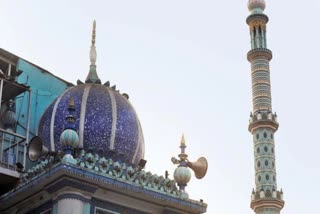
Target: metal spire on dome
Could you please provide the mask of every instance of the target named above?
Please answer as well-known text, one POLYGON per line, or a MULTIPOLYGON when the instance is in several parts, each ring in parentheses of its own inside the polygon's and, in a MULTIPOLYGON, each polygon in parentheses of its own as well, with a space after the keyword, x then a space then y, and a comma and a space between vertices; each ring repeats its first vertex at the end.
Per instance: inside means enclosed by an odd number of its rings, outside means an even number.
POLYGON ((181 141, 181 145, 185 145, 185 139, 184 134, 182 134, 181 141))
POLYGON ((101 80, 99 78, 97 74, 96 67, 96 60, 97 56, 95 44, 96 38, 96 22, 95 19, 93 23, 92 36, 90 52, 90 60, 91 64, 90 65, 90 69, 87 77, 85 83, 92 83, 101 84, 101 80))

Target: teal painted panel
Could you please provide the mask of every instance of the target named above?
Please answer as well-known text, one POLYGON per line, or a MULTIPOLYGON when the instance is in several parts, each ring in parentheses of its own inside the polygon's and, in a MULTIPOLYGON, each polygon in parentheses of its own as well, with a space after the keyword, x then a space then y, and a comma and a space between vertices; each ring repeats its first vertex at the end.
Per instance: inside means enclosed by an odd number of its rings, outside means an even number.
MULTIPOLYGON (((67 83, 51 74, 19 58, 17 65, 17 70, 23 71, 21 75, 18 77, 17 82, 24 84, 30 87, 32 92, 31 110, 30 125, 30 138, 36 134, 37 129, 39 121, 42 115, 48 106, 68 87, 67 83)), ((21 134, 25 134, 25 129, 27 124, 28 102, 28 93, 26 93, 19 95, 16 100, 16 112, 18 121, 17 132, 21 134)))

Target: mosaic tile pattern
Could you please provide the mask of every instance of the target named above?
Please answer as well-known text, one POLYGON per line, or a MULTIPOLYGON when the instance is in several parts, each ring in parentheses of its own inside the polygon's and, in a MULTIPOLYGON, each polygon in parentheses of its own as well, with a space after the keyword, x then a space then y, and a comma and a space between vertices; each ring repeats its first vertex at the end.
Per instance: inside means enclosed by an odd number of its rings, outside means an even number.
MULTIPOLYGON (((59 141, 60 141, 60 136, 67 124, 65 117, 69 114, 68 110, 70 98, 73 97, 74 99, 76 111, 73 113, 77 121, 80 117, 81 99, 84 87, 82 84, 80 87, 74 87, 72 88, 66 93, 62 96, 57 108, 55 115, 53 127, 49 128, 54 130, 54 140, 55 150, 63 150, 62 145, 59 141)), ((47 144, 49 149, 50 148, 52 147, 49 145, 50 138, 49 140, 45 139, 43 139, 46 145, 47 144)), ((75 129, 78 130, 79 126, 79 122, 75 122, 75 129)), ((55 103, 51 104, 52 105, 55 103)), ((46 114, 45 112, 44 115, 46 114)))
MULTIPOLYGON (((50 139, 50 127, 51 117, 54 105, 50 105, 45 111, 45 112, 42 117, 39 123, 39 126, 37 135, 42 139, 50 139)), ((52 102, 55 103, 57 99, 52 102)))
POLYGON ((136 116, 134 111, 124 97, 116 96, 115 98, 117 105, 117 116, 118 118, 116 126, 115 145, 116 150, 119 150, 128 155, 130 154, 131 155, 126 157, 130 160, 133 158, 135 152, 135 148, 139 147, 138 146, 139 131, 136 130, 140 130, 139 129, 136 116), (125 143, 121 142, 125 141, 125 143), (127 110, 130 109, 130 111, 127 110))
POLYGON ((74 115, 76 119, 75 127, 78 131, 80 139, 82 138, 83 148, 87 149, 91 148, 97 151, 100 149, 107 151, 114 145, 114 150, 118 153, 123 153, 131 162, 136 163, 144 156, 144 143, 142 131, 139 121, 134 109, 128 100, 116 91, 108 87, 101 85, 88 83, 72 87, 69 89, 50 105, 43 115, 40 122, 38 134, 43 140, 44 144, 52 150, 63 150, 61 143, 59 142, 60 136, 67 124, 65 118, 68 113, 69 99, 74 97, 75 105, 75 110, 74 115), (84 96, 84 91, 88 91, 88 97, 84 96), (54 123, 50 122, 54 113, 54 123), (82 126, 81 121, 81 114, 84 118, 82 126), (57 101, 57 107, 55 113, 54 106, 57 101), (78 128, 83 126, 83 132, 78 128), (54 139, 52 143, 50 139, 54 139), (112 132, 115 135, 112 137, 112 132), (53 138, 51 135, 53 132, 53 138))
POLYGON ((87 106, 85 114, 84 129, 84 142, 90 142, 90 146, 94 148, 103 148, 104 150, 109 149, 113 117, 112 119, 112 114, 111 99, 108 92, 109 89, 100 85, 95 85, 93 84, 89 92, 87 100, 87 106))
MULTIPOLYGON (((74 165, 61 162, 53 159, 42 161, 22 175, 22 179, 19 187, 5 194, 0 201, 15 197, 23 192, 28 191, 35 186, 57 173, 65 175, 70 175, 77 176, 80 180, 85 181, 89 180, 99 184, 102 186, 107 185, 111 185, 120 190, 124 190, 130 192, 134 192, 139 195, 143 195, 166 203, 169 205, 172 204, 179 205, 181 208, 186 207, 192 211, 202 213, 206 212, 207 204, 197 201, 181 197, 181 191, 177 188, 174 180, 143 171, 133 174, 134 170, 130 164, 122 164, 122 169, 120 174, 116 168, 109 167, 107 171, 102 170, 105 166, 105 164, 109 164, 113 165, 118 162, 110 162, 98 164, 100 166, 93 169, 87 166, 88 161, 80 157, 77 158, 78 164, 74 165)), ((93 193, 97 190, 97 186, 89 185, 65 178, 45 189, 51 194, 67 186, 88 192, 93 193)), ((91 157, 87 154, 83 154, 89 159, 96 155, 91 154, 91 157)), ((93 198, 92 202, 94 206, 96 205, 93 198)))

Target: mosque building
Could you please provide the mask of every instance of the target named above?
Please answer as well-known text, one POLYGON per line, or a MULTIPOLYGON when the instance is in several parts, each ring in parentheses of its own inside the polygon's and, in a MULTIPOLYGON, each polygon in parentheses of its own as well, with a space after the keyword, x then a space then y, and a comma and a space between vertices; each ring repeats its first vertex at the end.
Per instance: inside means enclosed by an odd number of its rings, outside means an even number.
MULTIPOLYGON (((198 214, 207 212, 207 204, 202 201, 191 200, 185 188, 191 177, 191 169, 199 180, 205 176, 208 166, 207 160, 203 157, 194 162, 189 162, 184 136, 181 137, 179 158, 172 157, 171 162, 178 166, 174 172, 174 179, 170 179, 167 172, 162 176, 144 170, 147 160, 144 160, 145 146, 142 128, 137 113, 129 100, 129 94, 121 92, 108 81, 103 84, 98 75, 96 46, 96 24, 94 20, 91 40, 89 72, 85 81, 78 80, 76 85, 60 78, 42 68, 3 49, 0 50, 0 213, 9 214, 13 213, 30 214, 146 214, 198 214)), ((252 192, 250 206, 255 214, 279 214, 284 205, 282 189, 278 189, 277 184, 274 135, 279 126, 276 113, 272 112, 270 74, 269 63, 272 58, 272 53, 267 47, 266 25, 269 17, 263 13, 266 5, 264 0, 249 0, 248 7, 250 14, 246 20, 250 30, 251 48, 247 55, 248 60, 251 64, 252 92, 253 109, 249 121, 249 132, 253 135, 255 180, 255 186, 252 192)))
POLYGON ((184 137, 182 137, 180 145, 181 151, 177 158, 170 160, 178 166, 174 172, 174 179, 169 179, 168 174, 161 176, 143 170, 146 163, 144 159, 145 146, 142 129, 136 112, 129 100, 129 95, 120 91, 108 81, 103 84, 98 76, 96 62, 97 56, 95 44, 96 40, 96 22, 93 26, 90 54, 90 63, 89 72, 84 82, 78 80, 76 86, 53 75, 47 71, 2 49, 0 51, 0 58, 1 80, 0 84, 1 96, 1 121, 0 126, 1 138, 0 158, 1 156, 0 179, 1 190, 0 197, 0 213, 38 213, 47 214, 51 213, 64 214, 74 213, 121 214, 133 214, 156 213, 162 214, 202 213, 206 212, 207 204, 202 201, 191 200, 185 188, 191 177, 190 168, 195 172, 196 177, 200 179, 205 176, 207 169, 207 161, 203 156, 195 162, 188 162, 184 137))

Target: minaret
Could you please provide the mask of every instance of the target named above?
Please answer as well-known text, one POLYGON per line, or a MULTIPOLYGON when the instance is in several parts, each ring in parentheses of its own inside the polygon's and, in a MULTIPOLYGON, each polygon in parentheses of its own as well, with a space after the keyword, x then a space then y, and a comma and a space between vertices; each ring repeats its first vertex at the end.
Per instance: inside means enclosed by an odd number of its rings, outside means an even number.
POLYGON ((253 111, 250 116, 249 129, 253 136, 254 150, 255 176, 255 188, 252 193, 251 200, 251 207, 256 214, 262 214, 266 213, 271 214, 279 214, 284 205, 282 190, 278 192, 277 183, 275 157, 275 147, 274 134, 277 130, 279 125, 277 121, 277 114, 272 112, 270 75, 269 63, 272 58, 272 52, 267 48, 266 25, 268 21, 268 17, 263 12, 265 8, 265 0, 249 0, 248 4, 248 8, 251 14, 248 17, 246 21, 250 28, 251 44, 251 49, 247 55, 248 60, 251 64, 252 92, 253 111))

